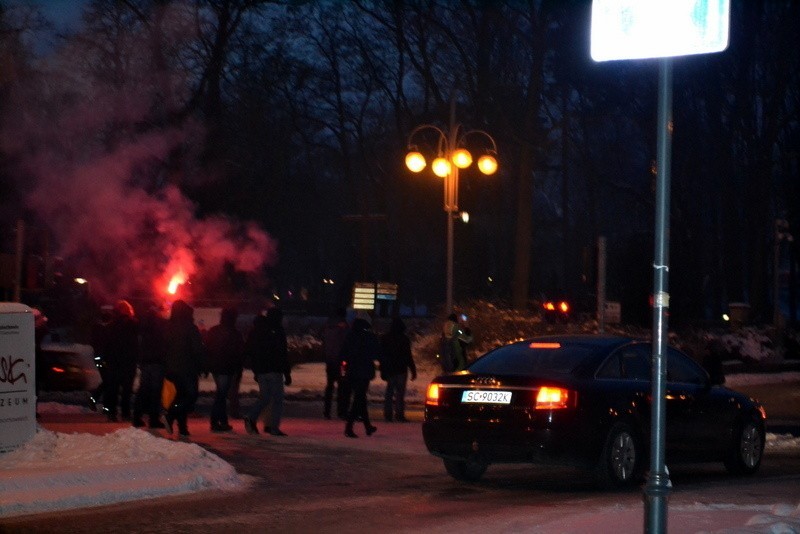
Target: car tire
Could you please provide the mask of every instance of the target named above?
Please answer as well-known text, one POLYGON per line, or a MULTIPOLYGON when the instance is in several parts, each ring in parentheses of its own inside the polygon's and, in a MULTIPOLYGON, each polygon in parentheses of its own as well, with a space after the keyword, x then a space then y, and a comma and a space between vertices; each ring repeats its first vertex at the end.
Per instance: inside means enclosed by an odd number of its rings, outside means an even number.
POLYGON ((730 473, 740 475, 749 475, 754 473, 759 469, 763 455, 765 439, 764 425, 759 421, 754 419, 749 419, 736 426, 731 445, 724 462, 725 467, 730 473))
POLYGON ((487 463, 474 459, 459 460, 443 459, 444 466, 448 474, 457 480, 468 482, 476 482, 482 477, 488 467, 487 463))
POLYGON ((602 487, 615 488, 631 485, 640 479, 643 461, 643 449, 639 438, 630 425, 620 422, 613 425, 608 432, 598 464, 595 470, 595 474, 597 481, 602 487))

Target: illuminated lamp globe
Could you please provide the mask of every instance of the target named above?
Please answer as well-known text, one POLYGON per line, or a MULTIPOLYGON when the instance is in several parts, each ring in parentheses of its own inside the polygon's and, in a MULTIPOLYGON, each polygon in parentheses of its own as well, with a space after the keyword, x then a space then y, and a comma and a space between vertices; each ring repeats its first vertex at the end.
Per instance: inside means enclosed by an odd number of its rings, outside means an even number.
POLYGON ((455 150, 452 154, 451 159, 454 165, 460 169, 464 169, 468 167, 472 164, 472 156, 468 150, 463 148, 455 150))
POLYGON ((442 157, 437 157, 432 163, 431 167, 434 173, 438 176, 443 178, 449 175, 451 171, 450 163, 447 159, 442 157))
POLYGON ((497 160, 493 156, 489 155, 485 155, 480 157, 477 164, 479 169, 482 173, 486 175, 490 175, 494 174, 497 170, 498 166, 497 160))
POLYGON ((424 156, 420 152, 412 151, 406 155, 405 161, 407 168, 413 172, 417 173, 422 171, 426 167, 426 162, 424 156))

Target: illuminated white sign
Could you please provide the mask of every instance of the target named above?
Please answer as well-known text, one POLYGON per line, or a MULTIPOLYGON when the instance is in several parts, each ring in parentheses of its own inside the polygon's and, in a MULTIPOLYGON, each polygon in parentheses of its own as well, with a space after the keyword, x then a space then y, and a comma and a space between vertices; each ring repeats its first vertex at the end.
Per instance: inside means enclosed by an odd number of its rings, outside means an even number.
POLYGON ((730 0, 593 0, 591 28, 591 56, 596 61, 668 57, 718 52, 725 50, 728 46, 730 13, 730 0))
POLYGON ((352 306, 356 310, 373 310, 375 306, 375 301, 376 291, 374 283, 368 283, 358 282, 354 284, 352 306))
POLYGON ((36 431, 35 351, 35 332, 34 317, 31 309, 22 304, 2 302, 0 306, 0 454, 18 447, 31 439, 36 431))

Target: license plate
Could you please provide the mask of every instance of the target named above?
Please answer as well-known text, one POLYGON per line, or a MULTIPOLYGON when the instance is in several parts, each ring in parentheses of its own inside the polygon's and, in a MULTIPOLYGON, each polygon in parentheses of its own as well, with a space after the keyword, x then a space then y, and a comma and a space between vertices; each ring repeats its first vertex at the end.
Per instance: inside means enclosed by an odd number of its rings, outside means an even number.
POLYGON ((461 402, 464 403, 475 403, 498 404, 510 404, 511 400, 511 392, 507 391, 499 391, 493 390, 489 391, 479 390, 469 390, 463 392, 461 402))

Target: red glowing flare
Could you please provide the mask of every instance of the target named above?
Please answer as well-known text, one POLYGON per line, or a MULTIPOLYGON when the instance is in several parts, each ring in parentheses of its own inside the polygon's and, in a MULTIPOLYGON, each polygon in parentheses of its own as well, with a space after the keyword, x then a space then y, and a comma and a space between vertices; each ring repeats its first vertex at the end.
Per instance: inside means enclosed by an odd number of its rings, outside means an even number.
POLYGON ((170 281, 167 288, 167 292, 172 295, 174 295, 177 293, 178 287, 186 282, 186 274, 182 271, 180 271, 173 276, 170 281))

